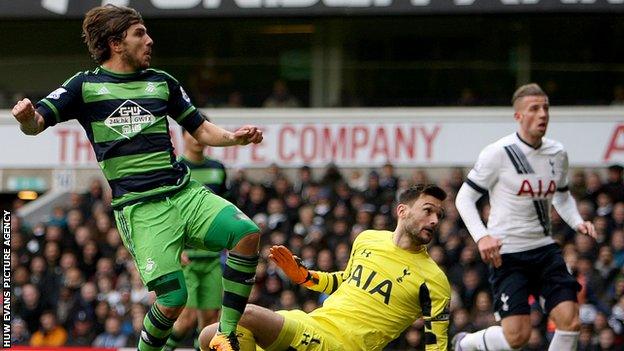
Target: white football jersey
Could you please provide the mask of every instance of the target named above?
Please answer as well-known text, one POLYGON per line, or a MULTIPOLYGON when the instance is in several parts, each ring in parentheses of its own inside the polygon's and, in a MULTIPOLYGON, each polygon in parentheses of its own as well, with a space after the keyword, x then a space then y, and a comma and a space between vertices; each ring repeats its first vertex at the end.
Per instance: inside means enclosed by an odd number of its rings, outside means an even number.
POLYGON ((488 193, 491 207, 487 225, 488 234, 501 239, 503 243, 500 253, 508 253, 526 251, 553 243, 550 233, 550 209, 552 198, 556 191, 567 191, 568 156, 562 144, 551 139, 543 138, 541 146, 537 149, 524 142, 516 132, 489 145, 482 150, 474 167, 468 174, 466 183, 482 194, 488 193))

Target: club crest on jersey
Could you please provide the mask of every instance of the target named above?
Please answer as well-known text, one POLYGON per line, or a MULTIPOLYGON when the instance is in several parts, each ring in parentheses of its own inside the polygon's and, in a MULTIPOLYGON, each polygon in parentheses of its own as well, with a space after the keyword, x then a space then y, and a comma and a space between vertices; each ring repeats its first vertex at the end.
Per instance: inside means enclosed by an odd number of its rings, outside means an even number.
POLYGON ((144 129, 154 123, 157 119, 150 112, 131 100, 126 100, 110 115, 104 121, 105 125, 124 137, 129 138, 139 133, 144 129))
POLYGON ((556 189, 556 184, 554 180, 551 180, 547 183, 540 179, 532 184, 528 179, 523 179, 517 195, 518 196, 527 196, 541 198, 545 198, 555 193, 556 189))

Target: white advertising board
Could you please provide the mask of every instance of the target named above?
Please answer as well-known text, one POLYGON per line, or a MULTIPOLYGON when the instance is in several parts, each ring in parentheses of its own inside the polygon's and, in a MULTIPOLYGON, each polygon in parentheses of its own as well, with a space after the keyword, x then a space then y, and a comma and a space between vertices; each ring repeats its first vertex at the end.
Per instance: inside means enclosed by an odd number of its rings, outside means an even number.
MULTIPOLYGON (((207 148, 207 153, 233 167, 259 168, 274 163, 284 167, 297 167, 305 164, 320 167, 332 162, 344 167, 374 167, 390 162, 400 167, 426 167, 469 166, 473 164, 481 148, 516 129, 510 108, 430 108, 426 109, 288 110, 205 110, 214 122, 230 130, 244 124, 256 124, 264 130, 264 142, 257 145, 227 148, 207 148)), ((571 166, 601 167, 613 163, 624 163, 624 108, 604 108, 553 108, 547 136, 562 142, 569 151, 571 166)), ((22 135, 8 111, 1 111, 0 119, 1 168, 88 168, 97 166, 91 147, 81 126, 76 121, 60 124, 35 137, 22 135)), ((170 130, 176 150, 181 150, 180 128, 172 121, 170 130)))

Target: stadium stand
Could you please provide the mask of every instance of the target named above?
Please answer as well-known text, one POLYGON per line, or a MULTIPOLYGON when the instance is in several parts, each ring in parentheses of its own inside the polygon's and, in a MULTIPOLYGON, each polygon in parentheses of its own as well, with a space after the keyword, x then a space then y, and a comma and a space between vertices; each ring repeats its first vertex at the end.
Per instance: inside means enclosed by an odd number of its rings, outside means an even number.
MULTIPOLYGON (((487 280, 487 268, 481 261, 475 244, 466 230, 454 206, 454 196, 464 180, 463 168, 452 169, 437 179, 430 179, 426 171, 416 168, 410 176, 397 176, 391 165, 365 172, 358 178, 331 164, 320 177, 314 177, 309 168, 303 167, 296 178, 289 177, 278 166, 272 166, 261 181, 254 182, 242 171, 235 172, 229 181, 231 200, 252 217, 264 232, 261 247, 262 262, 258 266, 257 281, 249 301, 273 309, 301 308, 308 312, 318 307, 326 296, 294 286, 273 263, 267 260, 268 247, 275 244, 286 245, 313 269, 329 271, 342 268, 347 262, 351 243, 363 228, 387 229, 393 227, 394 193, 414 183, 435 182, 451 195, 445 203, 446 216, 441 224, 439 236, 430 246, 430 255, 447 273, 453 289, 450 334, 481 329, 495 323, 492 313, 492 300, 487 280)), ((129 254, 122 245, 112 220, 106 187, 95 180, 85 194, 72 194, 68 207, 54 207, 47 220, 28 228, 14 215, 12 247, 14 302, 12 338, 14 346, 33 344, 36 334, 51 327, 65 331, 65 345, 84 346, 131 347, 135 345, 145 311, 154 298, 141 283, 129 254), (46 321, 46 313, 58 321, 56 328, 46 321)), ((624 188, 622 166, 611 166, 604 172, 577 169, 571 175, 570 188, 585 219, 592 220, 599 232, 599 240, 594 242, 585 236, 577 235, 553 212, 553 234, 563 248, 566 262, 584 288, 578 295, 581 306, 582 331, 578 350, 615 350, 624 348, 624 188)), ((544 350, 554 330, 552 323, 545 319, 537 302, 533 302, 531 316, 533 331, 527 350, 544 350)), ((423 324, 419 320, 388 346, 387 350, 415 350, 423 348, 423 324)), ((481 206, 484 217, 489 208, 485 201, 481 206)), ((193 341, 186 340, 187 348, 193 341)))

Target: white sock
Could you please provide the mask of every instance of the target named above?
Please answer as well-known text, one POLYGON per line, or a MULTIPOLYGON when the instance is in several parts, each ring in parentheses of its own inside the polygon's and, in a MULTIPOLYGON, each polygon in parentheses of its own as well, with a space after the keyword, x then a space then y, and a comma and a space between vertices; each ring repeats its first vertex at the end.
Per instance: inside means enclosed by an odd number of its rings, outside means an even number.
POLYGON ((576 331, 564 331, 556 329, 548 350, 551 351, 555 350, 576 351, 578 344, 578 340, 580 332, 576 331))
POLYGON ((462 339, 460 344, 463 350, 468 351, 506 351, 513 350, 504 337, 502 326, 493 326, 486 329, 475 332, 467 335, 462 339))

